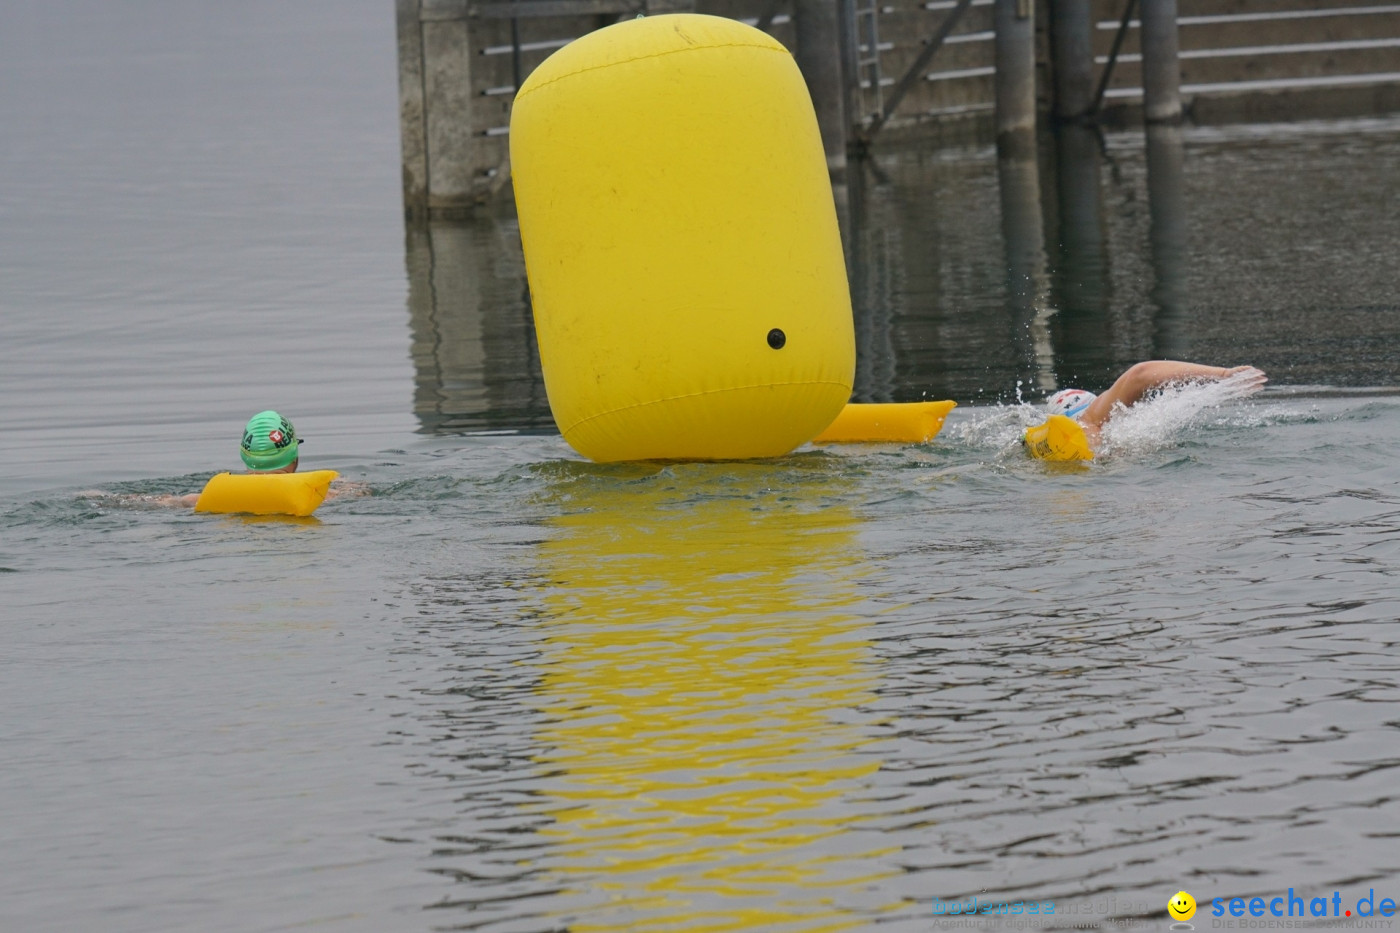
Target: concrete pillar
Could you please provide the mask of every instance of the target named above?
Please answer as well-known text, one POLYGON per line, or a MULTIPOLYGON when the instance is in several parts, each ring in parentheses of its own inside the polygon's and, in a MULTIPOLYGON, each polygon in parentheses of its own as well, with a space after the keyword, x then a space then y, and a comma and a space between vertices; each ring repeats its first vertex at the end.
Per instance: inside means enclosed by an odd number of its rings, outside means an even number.
POLYGON ((842 97, 848 130, 853 132, 864 123, 865 115, 861 113, 861 95, 859 85, 859 39, 856 21, 855 0, 834 0, 837 12, 842 97))
POLYGON ((1093 106, 1095 89, 1094 80, 1095 66, 1092 42, 1092 0, 1050 0, 1050 27, 1054 73, 1054 113, 1061 121, 1085 118, 1093 106))
POLYGON ((398 49, 403 197, 406 216, 413 218, 426 218, 428 207, 427 149, 423 84, 423 53, 420 23, 420 0, 396 0, 396 17, 398 49))
POLYGON ((476 203, 474 180, 478 173, 479 154, 474 152, 481 130, 473 119, 471 65, 474 59, 468 21, 464 19, 422 22, 424 100, 426 108, 427 172, 429 183, 429 206, 435 212, 465 208, 476 203))
POLYGON ((845 105, 845 91, 841 54, 839 4, 830 0, 793 0, 793 19, 796 36, 796 61, 805 78, 814 104, 829 169, 834 172, 842 171, 846 167, 848 122, 845 105))
POLYGON ((1144 116, 1147 123, 1175 123, 1181 121, 1180 73, 1176 0, 1141 0, 1140 7, 1142 58, 1142 74, 1144 94, 1144 116))
POLYGON ((472 30, 481 28, 480 21, 469 21, 462 9, 416 0, 396 0, 403 183, 406 215, 413 217, 466 212, 491 190, 493 176, 488 173, 501 159, 494 151, 504 149, 499 141, 493 142, 494 150, 488 153, 472 85, 472 67, 477 58, 472 49, 472 30))
POLYGON ((1034 152, 1034 134, 1036 122, 1034 0, 995 0, 994 12, 995 32, 995 114, 998 150, 1003 155, 1027 155, 1034 152))

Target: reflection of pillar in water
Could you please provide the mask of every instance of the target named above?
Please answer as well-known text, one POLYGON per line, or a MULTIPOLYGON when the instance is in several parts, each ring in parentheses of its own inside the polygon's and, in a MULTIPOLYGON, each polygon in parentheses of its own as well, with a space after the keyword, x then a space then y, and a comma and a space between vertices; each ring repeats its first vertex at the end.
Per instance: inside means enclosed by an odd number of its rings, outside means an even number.
POLYGON ((876 220, 872 214, 884 205, 869 196, 867 169, 879 171, 873 160, 857 159, 850 162, 846 183, 840 186, 846 194, 848 225, 848 277, 851 289, 857 353, 853 399, 862 402, 888 402, 894 400, 897 356, 893 332, 894 299, 891 282, 893 267, 901 257, 900 224, 876 220))
POLYGON ((1150 230, 1149 237, 1156 281, 1151 295, 1158 310, 1154 320, 1153 355, 1160 358, 1189 359, 1190 351, 1185 319, 1188 300, 1186 277, 1187 236, 1184 197, 1183 147, 1180 126, 1149 124, 1146 129, 1150 230))
POLYGON ((1008 296, 1012 317, 1026 332, 1017 336, 1016 345, 1023 347, 1034 383, 1047 392, 1056 388, 1054 352, 1048 323, 1054 312, 1049 304, 1047 267, 1037 161, 1033 158, 1013 158, 998 158, 998 174, 1007 271, 1008 296))
POLYGON ((423 431, 500 427, 552 427, 538 362, 517 235, 512 226, 490 222, 462 223, 435 221, 421 225, 410 225, 406 233, 406 262, 409 284, 408 305, 415 377, 414 409, 423 431))
POLYGON ((1112 366, 1107 267, 1100 182, 1101 162, 1100 142, 1097 129, 1080 124, 1064 124, 1055 129, 1059 232, 1059 257, 1054 274, 1058 309, 1053 330, 1059 359, 1058 374, 1068 385, 1085 385, 1103 376, 1112 366))
POLYGON ((540 833, 553 844, 541 864, 562 886, 550 913, 569 930, 838 930, 862 926, 885 904, 858 905, 886 853, 877 835, 853 831, 861 793, 880 764, 867 751, 859 707, 871 699, 873 686, 851 572, 857 540, 854 516, 840 505, 818 506, 807 486, 801 503, 783 501, 765 487, 773 480, 771 467, 690 465, 681 489, 669 471, 645 477, 618 472, 581 471, 558 498, 568 512, 551 521, 555 534, 539 546, 543 568, 552 581, 543 595, 543 673, 538 704, 550 723, 537 737, 548 778, 540 803, 554 822, 540 833))

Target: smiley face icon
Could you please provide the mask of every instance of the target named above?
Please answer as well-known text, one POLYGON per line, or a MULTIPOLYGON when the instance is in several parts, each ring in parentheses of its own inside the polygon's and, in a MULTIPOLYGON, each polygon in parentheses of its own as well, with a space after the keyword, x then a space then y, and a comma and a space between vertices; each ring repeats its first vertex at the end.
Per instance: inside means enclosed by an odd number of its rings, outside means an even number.
POLYGON ((1196 903, 1193 897, 1183 889, 1172 896, 1167 905, 1168 914, 1176 921, 1185 921, 1190 919, 1196 911, 1196 903))

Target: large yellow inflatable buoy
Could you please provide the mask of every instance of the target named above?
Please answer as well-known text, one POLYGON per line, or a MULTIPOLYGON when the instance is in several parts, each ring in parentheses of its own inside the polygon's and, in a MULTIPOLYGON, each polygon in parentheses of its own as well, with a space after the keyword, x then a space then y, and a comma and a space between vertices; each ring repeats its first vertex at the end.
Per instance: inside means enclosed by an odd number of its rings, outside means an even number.
POLYGON ((552 411, 564 438, 583 455, 598 461, 654 459, 733 459, 781 455, 812 439, 836 417, 850 396, 854 372, 854 332, 844 261, 826 162, 810 97, 792 55, 771 36, 736 21, 693 13, 630 20, 588 34, 549 57, 523 84, 515 100, 510 130, 513 180, 544 378, 552 411))
POLYGON ((217 474, 207 482, 194 507, 195 512, 310 516, 326 497, 330 483, 340 474, 330 469, 300 473, 231 474, 226 472, 217 474))

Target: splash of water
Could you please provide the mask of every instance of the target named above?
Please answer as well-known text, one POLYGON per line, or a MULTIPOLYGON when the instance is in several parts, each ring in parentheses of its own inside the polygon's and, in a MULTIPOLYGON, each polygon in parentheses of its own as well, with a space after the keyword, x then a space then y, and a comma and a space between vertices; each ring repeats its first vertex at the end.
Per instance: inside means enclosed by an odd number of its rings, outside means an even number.
POLYGON ((1022 401, 1017 404, 1001 405, 969 412, 967 417, 949 422, 942 431, 941 437, 954 444, 1003 456, 1020 452, 1021 442, 1025 429, 1044 420, 1044 410, 1039 406, 1022 401))
POLYGON ((1133 406, 1117 409, 1103 430, 1101 454, 1106 455, 1140 454, 1159 450, 1176 444, 1189 429, 1211 423, 1225 423, 1229 416, 1221 410, 1229 403, 1253 396, 1262 389, 1262 382, 1256 373, 1245 371, 1218 381, 1169 384, 1153 392, 1133 406))

